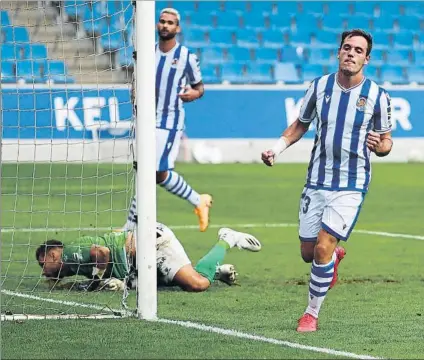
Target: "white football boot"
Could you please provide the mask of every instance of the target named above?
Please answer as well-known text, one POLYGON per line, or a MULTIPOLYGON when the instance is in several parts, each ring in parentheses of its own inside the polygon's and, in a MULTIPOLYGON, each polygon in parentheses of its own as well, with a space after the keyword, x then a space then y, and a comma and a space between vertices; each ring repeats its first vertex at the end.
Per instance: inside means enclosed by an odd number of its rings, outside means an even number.
POLYGON ((258 239, 256 239, 253 235, 236 231, 229 228, 221 228, 218 232, 218 236, 219 240, 222 240, 226 242, 230 245, 230 249, 236 246, 240 249, 243 249, 254 252, 257 252, 261 250, 261 244, 258 239))

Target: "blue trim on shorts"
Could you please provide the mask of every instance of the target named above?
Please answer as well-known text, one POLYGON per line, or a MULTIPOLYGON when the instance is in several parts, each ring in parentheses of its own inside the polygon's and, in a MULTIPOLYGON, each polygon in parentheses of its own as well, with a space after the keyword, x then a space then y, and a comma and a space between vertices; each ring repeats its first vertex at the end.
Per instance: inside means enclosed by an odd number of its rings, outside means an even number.
POLYGON ((172 168, 174 167, 170 168, 169 165, 169 160, 168 162, 169 155, 174 145, 174 141, 178 130, 167 130, 169 131, 168 138, 165 145, 165 148, 160 159, 159 165, 159 169, 156 171, 166 171, 174 169, 172 168), (167 144, 171 143, 172 145, 168 147, 167 144))
POLYGON ((335 237, 340 240, 347 241, 347 239, 348 237, 343 236, 339 234, 324 223, 322 223, 322 229, 323 229, 329 233, 331 235, 335 237))
POLYGON ((321 185, 314 185, 307 183, 304 187, 309 189, 318 190, 337 191, 355 191, 363 193, 367 193, 368 189, 364 189, 353 187, 332 187, 321 185))
POLYGON ((317 241, 317 237, 310 238, 306 238, 299 235, 299 237, 300 241, 309 242, 315 242, 317 241))
POLYGON ((356 215, 350 229, 349 230, 346 237, 348 238, 353 230, 353 229, 355 226, 359 216, 361 210, 364 202, 365 196, 367 194, 363 193, 362 194, 362 199, 361 203, 358 208, 356 215))

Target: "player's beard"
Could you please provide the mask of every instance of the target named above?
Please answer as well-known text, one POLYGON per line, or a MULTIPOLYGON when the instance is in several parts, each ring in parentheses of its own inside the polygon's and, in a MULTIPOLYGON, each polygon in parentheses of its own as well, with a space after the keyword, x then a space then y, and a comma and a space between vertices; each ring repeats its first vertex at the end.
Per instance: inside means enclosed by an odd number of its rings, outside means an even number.
POLYGON ((162 32, 158 31, 158 35, 160 39, 160 40, 164 41, 168 41, 173 39, 174 37, 175 39, 176 33, 167 32, 169 33, 166 35, 161 35, 161 33, 162 32))
POLYGON ((346 76, 349 77, 355 76, 356 75, 362 71, 364 65, 363 65, 356 71, 354 71, 347 69, 340 68, 341 73, 346 76))

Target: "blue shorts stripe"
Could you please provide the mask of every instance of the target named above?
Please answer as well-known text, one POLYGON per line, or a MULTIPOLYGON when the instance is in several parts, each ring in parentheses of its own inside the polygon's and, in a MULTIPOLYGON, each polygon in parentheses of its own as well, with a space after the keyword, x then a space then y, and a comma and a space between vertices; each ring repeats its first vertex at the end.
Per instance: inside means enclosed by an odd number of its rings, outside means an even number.
POLYGON ((164 171, 171 170, 169 167, 168 157, 174 145, 174 141, 177 133, 177 130, 169 130, 168 138, 166 143, 165 148, 160 159, 159 167, 159 171, 164 171), (172 144, 169 147, 168 144, 172 144))

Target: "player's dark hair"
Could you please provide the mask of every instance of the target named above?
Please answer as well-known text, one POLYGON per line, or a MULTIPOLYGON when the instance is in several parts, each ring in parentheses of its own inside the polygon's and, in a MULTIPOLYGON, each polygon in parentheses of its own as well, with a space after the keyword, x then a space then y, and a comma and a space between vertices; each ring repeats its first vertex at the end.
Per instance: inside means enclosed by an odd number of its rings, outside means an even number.
POLYGON ((344 41, 348 38, 355 36, 360 36, 366 39, 367 43, 367 47, 366 54, 367 56, 370 55, 372 49, 373 41, 371 34, 361 29, 355 29, 347 31, 346 31, 342 33, 340 45, 339 50, 342 48, 344 41))
POLYGON ((36 257, 37 261, 39 260, 40 256, 43 256, 44 257, 45 255, 50 249, 60 247, 58 248, 63 248, 63 243, 60 241, 53 239, 49 240, 39 246, 36 250, 36 257))

